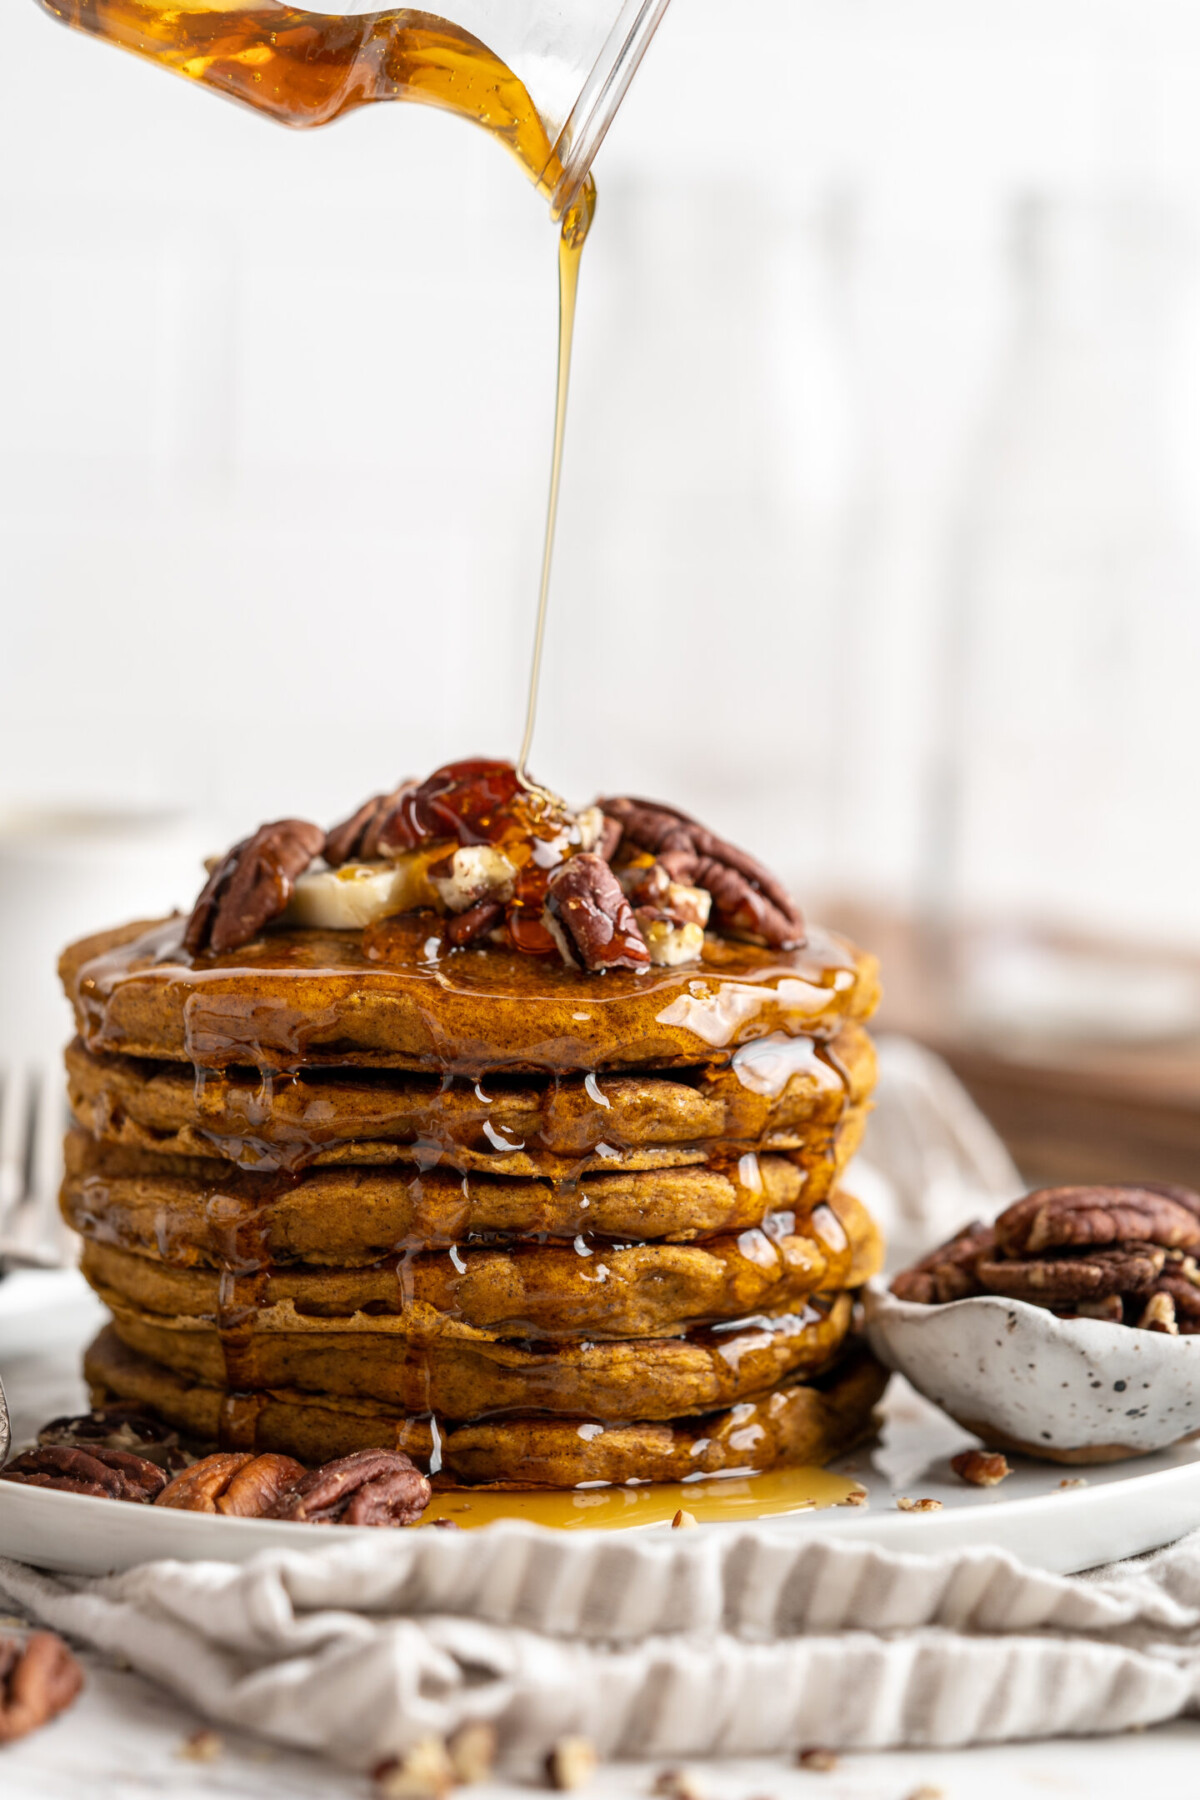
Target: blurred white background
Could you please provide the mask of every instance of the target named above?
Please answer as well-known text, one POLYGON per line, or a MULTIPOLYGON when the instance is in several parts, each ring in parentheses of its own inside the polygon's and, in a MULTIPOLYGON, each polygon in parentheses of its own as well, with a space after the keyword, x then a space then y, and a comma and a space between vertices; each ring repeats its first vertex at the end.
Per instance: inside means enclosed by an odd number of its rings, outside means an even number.
MULTIPOLYGON (((586 259, 537 773, 577 800, 624 787, 676 800, 771 857, 808 897, 825 891, 905 910, 927 898, 1183 948, 1200 947, 1200 11, 1187 0, 757 0, 749 7, 677 0, 597 164, 601 208, 586 259)), ((552 412, 555 243, 541 203, 490 140, 418 107, 376 106, 327 131, 298 136, 52 23, 28 0, 6 0, 6 97, 0 121, 0 803, 190 807, 214 845, 280 811, 332 821, 380 786, 462 754, 516 752, 535 596, 552 412)))

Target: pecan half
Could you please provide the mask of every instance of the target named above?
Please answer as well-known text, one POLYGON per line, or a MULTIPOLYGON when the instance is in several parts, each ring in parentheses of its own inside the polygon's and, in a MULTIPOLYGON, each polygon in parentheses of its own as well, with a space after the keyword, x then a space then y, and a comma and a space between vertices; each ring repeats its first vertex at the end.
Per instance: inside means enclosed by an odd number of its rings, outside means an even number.
POLYGON ((991 1226, 975 1221, 910 1268, 897 1274, 891 1284, 891 1291, 901 1300, 923 1304, 945 1303, 982 1293, 983 1289, 976 1272, 976 1265, 980 1257, 991 1253, 994 1246, 994 1233, 991 1226))
POLYGON ((38 1446, 63 1446, 92 1451, 97 1447, 130 1452, 174 1475, 191 1460, 183 1449, 177 1432, 152 1416, 134 1409, 118 1406, 99 1407, 84 1415, 60 1417, 50 1422, 38 1432, 38 1446))
POLYGON ((301 820, 289 819, 267 824, 238 844, 218 863, 197 901, 184 932, 184 946, 192 956, 208 949, 222 955, 249 943, 268 922, 284 912, 293 890, 294 881, 322 851, 326 837, 318 826, 301 820))
POLYGON ((281 1496, 306 1474, 302 1464, 287 1456, 274 1454, 218 1453, 196 1463, 176 1477, 159 1495, 156 1504, 177 1509, 253 1518, 267 1517, 281 1496))
POLYGON ((1159 1245, 1167 1249, 1200 1249, 1200 1216, 1163 1191, 1131 1185, 1055 1187, 1034 1191, 1007 1208, 996 1221, 996 1243, 1006 1255, 1017 1257, 1037 1256, 1043 1251, 1134 1242, 1159 1245))
POLYGON ((61 1638, 49 1632, 36 1632, 23 1642, 11 1639, 0 1640, 0 1744, 12 1742, 44 1726, 73 1703, 84 1684, 82 1669, 61 1638))
POLYGON ((498 901, 485 900, 477 903, 466 911, 450 918, 447 923, 445 935, 448 942, 456 948, 462 948, 483 937, 502 921, 506 907, 498 901))
POLYGON ((152 1502, 168 1482, 165 1472, 154 1464, 136 1455, 98 1445, 88 1450, 50 1445, 29 1451, 15 1458, 0 1471, 0 1480, 85 1495, 141 1503, 152 1502))
POLYGON ((354 1453, 306 1474, 280 1496, 268 1515, 272 1518, 318 1524, 339 1524, 387 1528, 414 1524, 429 1504, 432 1490, 428 1479, 403 1452, 372 1449, 354 1453))
POLYGON ((327 834, 324 847, 324 858, 331 867, 338 867, 350 861, 368 861, 377 859, 381 854, 380 836, 386 824, 399 809, 403 799, 416 791, 417 783, 409 780, 388 793, 378 795, 367 801, 357 811, 327 834))
POLYGON ((546 908, 552 919, 560 926, 572 950, 589 972, 611 969, 641 970, 649 966, 650 953, 624 892, 608 864, 594 854, 578 854, 561 865, 550 877, 546 908))
POLYGON ((1026 1260, 979 1259, 976 1274, 986 1290, 1010 1298, 1024 1299, 1047 1306, 1082 1300, 1092 1300, 1115 1294, 1130 1296, 1150 1294, 1162 1269, 1166 1252, 1159 1246, 1148 1244, 1130 1244, 1098 1250, 1088 1255, 1061 1254, 1026 1260))
POLYGON ((659 803, 625 797, 613 797, 600 802, 606 816, 620 822, 627 842, 656 856, 674 880, 710 891, 718 924, 732 933, 760 938, 774 948, 802 947, 805 937, 803 917, 785 888, 757 859, 717 836, 687 814, 659 803))

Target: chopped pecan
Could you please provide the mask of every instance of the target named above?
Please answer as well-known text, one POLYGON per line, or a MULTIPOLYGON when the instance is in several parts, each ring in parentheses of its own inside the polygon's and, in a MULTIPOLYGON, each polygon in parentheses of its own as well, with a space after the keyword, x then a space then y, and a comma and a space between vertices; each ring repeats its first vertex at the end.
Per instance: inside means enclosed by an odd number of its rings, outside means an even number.
POLYGON ((976 1265, 980 1257, 992 1252, 994 1245, 993 1227, 977 1221, 967 1226, 945 1245, 939 1247, 909 1269, 898 1273, 891 1283, 891 1291, 901 1300, 923 1304, 945 1303, 982 1293, 983 1289, 976 1273, 976 1265))
POLYGON ((83 1684, 83 1672, 75 1658, 57 1634, 36 1631, 23 1642, 11 1639, 0 1640, 0 1744, 13 1742, 44 1726, 73 1703, 83 1684))
POLYGON ((447 941, 455 948, 462 948, 482 938, 503 920, 505 908, 500 901, 485 900, 478 903, 466 911, 448 919, 445 933, 447 941))
POLYGON ((1051 1254, 1041 1258, 1022 1260, 981 1257, 976 1270, 985 1290, 1005 1297, 1029 1300, 1047 1306, 1069 1302, 1098 1299, 1115 1293, 1128 1296, 1149 1294, 1163 1267, 1166 1252, 1159 1246, 1148 1244, 1128 1244, 1098 1250, 1089 1254, 1051 1254))
POLYGON ((1169 1295, 1173 1306, 1175 1320, 1181 1335, 1193 1335, 1200 1332, 1200 1278, 1194 1258, 1186 1257, 1178 1266, 1168 1261, 1154 1291, 1169 1295))
POLYGON ((375 796, 325 836, 324 858, 331 867, 339 867, 348 862, 376 860, 381 854, 380 837, 383 828, 400 807, 403 798, 416 790, 417 784, 409 780, 388 793, 375 796))
POLYGON ((184 946, 192 956, 209 949, 221 955, 249 943, 267 923, 284 912, 292 893, 294 881, 322 850, 326 837, 318 826, 301 820, 287 819, 264 825, 250 837, 237 844, 217 865, 201 893, 185 929, 184 946))
POLYGON ((1113 1294, 1098 1300, 1079 1300, 1074 1308, 1061 1315, 1065 1317, 1073 1316, 1093 1319, 1109 1323, 1124 1323, 1124 1305, 1121 1296, 1113 1294))
POLYGON ((1174 1336, 1179 1334, 1173 1298, 1169 1292, 1157 1287, 1151 1294, 1143 1311, 1137 1322, 1138 1328, 1174 1336))
POLYGON ((997 1485, 1011 1474, 1011 1469, 1004 1455, 972 1448, 951 1457, 951 1469, 963 1481, 971 1486, 988 1487, 997 1485))
POLYGON ((306 1474, 302 1465, 290 1457, 275 1454, 219 1453, 199 1461, 178 1475, 157 1498, 158 1506, 241 1517, 261 1518, 269 1515, 279 1498, 306 1474))
POLYGON ((996 1219, 996 1242, 1006 1256, 1036 1256, 1044 1251, 1135 1242, 1189 1250, 1200 1248, 1200 1216, 1164 1192, 1132 1185, 1066 1187, 1037 1190, 1014 1203, 996 1219))
POLYGON ((722 839, 686 814, 656 802, 622 797, 601 800, 605 815, 621 823, 625 841, 655 856, 674 880, 710 891, 717 920, 729 932, 759 938, 775 948, 796 948, 805 942, 803 917, 783 885, 758 860, 722 839))
POLYGON ((591 971, 614 969, 644 970, 649 964, 649 951, 628 901, 609 865, 594 854, 578 854, 559 866, 550 877, 546 909, 585 968, 591 971))
POLYGON ((178 1433, 150 1415, 127 1407, 108 1406, 96 1408, 84 1415, 61 1417, 51 1421, 38 1432, 39 1446, 64 1446, 93 1451, 97 1447, 127 1451, 173 1474, 185 1467, 191 1459, 181 1445, 178 1433))
POLYGON ((313 1523, 387 1527, 413 1524, 428 1506, 432 1491, 428 1479, 403 1452, 371 1448, 334 1461, 304 1476, 281 1495, 268 1516, 278 1519, 313 1523))
POLYGON ((86 1450, 63 1445, 48 1445, 26 1452, 12 1460, 0 1472, 0 1480, 85 1495, 141 1503, 152 1502, 167 1484, 167 1476, 161 1468, 139 1456, 98 1445, 86 1450))

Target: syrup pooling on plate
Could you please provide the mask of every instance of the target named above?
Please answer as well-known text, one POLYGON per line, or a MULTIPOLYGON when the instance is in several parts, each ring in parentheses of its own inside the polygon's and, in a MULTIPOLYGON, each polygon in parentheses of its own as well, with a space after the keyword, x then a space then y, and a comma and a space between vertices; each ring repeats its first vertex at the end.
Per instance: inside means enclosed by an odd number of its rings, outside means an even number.
POLYGON ((506 1519, 518 1519, 556 1529, 624 1529, 669 1524, 679 1510, 690 1513, 698 1523, 732 1522, 799 1513, 850 1503, 861 1490, 858 1481, 817 1468, 793 1468, 744 1477, 600 1487, 580 1490, 515 1492, 483 1489, 437 1489, 422 1521, 429 1525, 442 1518, 468 1530, 506 1519))

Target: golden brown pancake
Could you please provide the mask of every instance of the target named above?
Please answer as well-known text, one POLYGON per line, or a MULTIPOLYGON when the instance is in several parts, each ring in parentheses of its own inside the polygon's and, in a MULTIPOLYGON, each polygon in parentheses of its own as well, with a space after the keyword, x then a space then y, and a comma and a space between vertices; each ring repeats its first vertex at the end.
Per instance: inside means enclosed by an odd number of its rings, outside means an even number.
POLYGON ((423 1337, 412 1321, 385 1314, 320 1319, 300 1314, 290 1302, 262 1309, 244 1335, 220 1332, 208 1321, 143 1311, 111 1289, 100 1288, 119 1335, 129 1347, 189 1378, 244 1394, 285 1386, 330 1397, 367 1400, 459 1421, 500 1413, 537 1412, 612 1420, 672 1418, 758 1396, 785 1379, 826 1367, 845 1336, 851 1313, 850 1297, 812 1298, 801 1310, 766 1313, 673 1337, 626 1340, 512 1340, 455 1321, 435 1320, 433 1333, 423 1337))
POLYGON ((238 1282, 212 1268, 182 1268, 100 1242, 85 1242, 81 1269, 106 1300, 113 1294, 147 1312, 219 1322, 251 1303, 264 1313, 291 1305, 308 1320, 393 1315, 426 1340, 460 1323, 506 1338, 638 1338, 677 1334, 695 1325, 780 1308, 820 1290, 831 1292, 847 1285, 855 1258, 852 1232, 870 1261, 876 1235, 864 1208, 847 1196, 798 1219, 792 1212, 768 1215, 764 1226, 694 1244, 622 1244, 580 1237, 573 1246, 547 1243, 415 1253, 356 1268, 270 1265, 238 1282))
MULTIPOLYGON (((514 1487, 573 1487, 584 1481, 672 1480, 736 1470, 759 1471, 786 1464, 821 1464, 844 1452, 871 1430, 873 1409, 886 1385, 886 1372, 859 1346, 832 1371, 814 1382, 781 1387, 761 1398, 695 1418, 631 1423, 594 1417, 491 1419, 436 1429, 442 1480, 514 1487)), ((424 1467, 434 1458, 435 1440, 430 1421, 377 1402, 343 1398, 330 1402, 285 1385, 244 1400, 230 1395, 220 1386, 181 1375, 129 1347, 110 1326, 90 1346, 84 1364, 94 1403, 116 1401, 145 1406, 203 1446, 216 1444, 292 1455, 311 1465, 373 1446, 404 1449, 424 1467)))
POLYGON ((230 956, 190 956, 182 947, 183 920, 127 926, 83 940, 65 951, 59 967, 84 1046, 93 1051, 189 1062, 200 1067, 248 1066, 280 1070, 315 1064, 447 1071, 478 1075, 502 1069, 577 1076, 581 1071, 728 1064, 740 1048, 773 1034, 831 1038, 844 1023, 867 1019, 879 998, 876 960, 816 928, 802 950, 774 951, 710 935, 698 964, 596 975, 489 945, 427 960, 434 916, 406 914, 382 921, 363 933, 274 928, 230 956))
POLYGON ((85 1236, 186 1266, 193 1263, 302 1262, 356 1267, 401 1250, 442 1247, 482 1238, 597 1238, 686 1242, 759 1225, 768 1213, 789 1209, 808 1212, 830 1193, 845 1156, 840 1152, 807 1171, 790 1156, 745 1154, 725 1167, 609 1172, 564 1184, 395 1166, 378 1169, 316 1168, 298 1177, 258 1175, 212 1159, 171 1158, 94 1143, 79 1131, 67 1138, 62 1206, 66 1221, 85 1236))
POLYGON ((411 1160, 413 1143, 420 1143, 424 1163, 436 1151, 443 1163, 506 1174, 569 1177, 588 1170, 701 1161, 713 1144, 732 1141, 772 1148, 819 1148, 854 1114, 861 1115, 876 1077, 873 1049, 863 1028, 849 1024, 827 1044, 808 1038, 789 1039, 786 1064, 768 1080, 762 1046, 746 1081, 732 1068, 700 1069, 685 1076, 648 1073, 577 1077, 539 1083, 492 1077, 489 1084, 410 1073, 309 1069, 274 1077, 240 1069, 196 1072, 180 1064, 92 1054, 76 1041, 66 1052, 71 1103, 76 1119, 99 1139, 173 1154, 223 1156, 256 1170, 345 1162, 359 1165, 411 1160))

